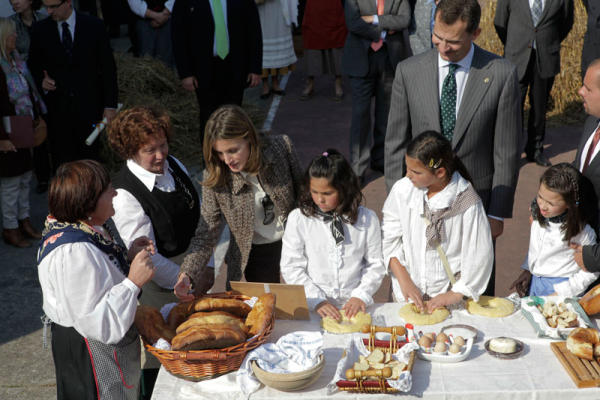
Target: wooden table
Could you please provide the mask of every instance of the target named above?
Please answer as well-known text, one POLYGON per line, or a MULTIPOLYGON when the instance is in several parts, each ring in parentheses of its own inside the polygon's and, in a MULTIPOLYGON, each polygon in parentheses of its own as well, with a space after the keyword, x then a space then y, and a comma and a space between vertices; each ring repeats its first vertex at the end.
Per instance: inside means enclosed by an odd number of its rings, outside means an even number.
MULTIPOLYGON (((419 359, 414 364, 412 390, 403 396, 413 398, 456 400, 483 399, 487 400, 504 399, 569 399, 600 399, 600 388, 577 388, 551 349, 551 340, 539 338, 520 310, 508 317, 496 319, 470 315, 464 310, 455 310, 448 319, 437 325, 417 327, 418 330, 439 332, 442 327, 453 324, 467 324, 479 329, 478 337, 468 358, 462 362, 451 364, 433 363, 419 359), (508 336, 522 341, 526 345, 521 357, 511 360, 498 359, 488 354, 484 348, 485 341, 496 336, 508 336)), ((229 400, 244 398, 237 385, 235 372, 207 381, 195 383, 176 378, 161 367, 152 397, 153 400, 190 400, 194 399, 229 400)), ((301 392, 289 393, 278 391, 264 386, 251 395, 249 399, 324 399, 389 398, 393 395, 375 394, 353 394, 339 391, 331 395, 327 394, 327 385, 333 378, 336 366, 344 349, 351 339, 350 335, 335 335, 324 333, 324 350, 326 365, 320 378, 315 384, 301 392)), ((274 342, 281 336, 289 332, 301 330, 310 331, 319 330, 320 317, 311 313, 311 321, 291 321, 277 320, 270 341, 274 342)), ((375 323, 390 326, 404 323, 396 314, 402 304, 388 303, 374 305, 368 310, 372 315, 375 323)))

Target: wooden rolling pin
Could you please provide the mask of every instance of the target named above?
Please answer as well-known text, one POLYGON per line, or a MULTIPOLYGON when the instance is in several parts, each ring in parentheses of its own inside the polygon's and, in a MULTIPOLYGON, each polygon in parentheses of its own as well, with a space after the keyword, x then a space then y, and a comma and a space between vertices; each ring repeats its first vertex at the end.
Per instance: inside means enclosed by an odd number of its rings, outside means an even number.
POLYGON ((385 367, 382 369, 378 369, 360 370, 348 369, 346 372, 346 377, 348 380, 352 380, 367 377, 380 377, 387 378, 391 377, 392 373, 392 369, 389 367, 385 367))
MULTIPOLYGON (((402 336, 406 334, 406 330, 404 326, 387 327, 383 327, 375 326, 375 332, 379 332, 392 333, 392 329, 396 327, 396 334, 402 336)), ((362 333, 370 333, 371 331, 371 325, 363 325, 362 330, 361 328, 362 333)))

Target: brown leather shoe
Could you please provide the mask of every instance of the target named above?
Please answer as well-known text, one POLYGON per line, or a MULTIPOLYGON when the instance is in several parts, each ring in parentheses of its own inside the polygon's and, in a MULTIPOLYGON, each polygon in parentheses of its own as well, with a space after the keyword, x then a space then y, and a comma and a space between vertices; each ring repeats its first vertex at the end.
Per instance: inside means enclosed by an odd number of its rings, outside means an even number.
POLYGON ((4 229, 2 233, 3 240, 8 244, 19 248, 23 248, 30 247, 31 243, 26 240, 23 236, 19 228, 15 229, 4 229))
POLYGON ((22 220, 19 220, 19 228, 21 231, 24 237, 33 239, 40 240, 42 237, 41 233, 35 230, 35 229, 31 223, 30 218, 26 218, 22 220))

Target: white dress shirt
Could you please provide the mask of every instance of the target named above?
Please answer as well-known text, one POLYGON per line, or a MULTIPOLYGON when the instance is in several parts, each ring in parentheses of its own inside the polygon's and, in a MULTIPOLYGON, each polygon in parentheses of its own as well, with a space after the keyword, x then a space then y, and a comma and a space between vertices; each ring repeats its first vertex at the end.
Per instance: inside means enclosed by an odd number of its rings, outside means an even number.
MULTIPOLYGON (((561 223, 548 222, 548 227, 542 227, 536 219, 531 226, 528 255, 522 267, 529 270, 532 274, 543 277, 567 277, 569 280, 553 285, 556 293, 563 296, 577 296, 583 293, 588 286, 593 283, 600 274, 583 271, 576 263, 574 259, 574 250, 569 247, 569 243, 563 240, 564 235, 561 231, 561 223)), ((586 225, 584 229, 569 241, 582 245, 592 245, 596 243, 596 234, 590 226, 586 225)))
POLYGON ((357 221, 354 225, 344 223, 344 242, 337 246, 331 231, 331 222, 324 222, 321 217, 307 217, 297 208, 289 214, 283 239, 281 259, 281 273, 286 283, 304 285, 308 305, 311 310, 326 299, 340 309, 351 297, 359 298, 368 306, 373 303, 372 296, 378 289, 385 274, 381 249, 381 234, 379 221, 374 211, 360 206, 357 221))
MULTIPOLYGON (((423 218, 424 208, 422 202, 426 201, 431 211, 440 210, 450 206, 458 194, 467 189, 469 183, 456 171, 447 186, 428 200, 427 189, 416 188, 406 176, 395 183, 384 204, 382 229, 383 235, 383 252, 385 265, 389 267, 390 259, 394 257, 406 268, 412 280, 422 293, 433 297, 448 290, 450 282, 436 249, 426 249, 426 223, 423 218)), ((494 254, 489 224, 482 203, 480 202, 460 214, 444 219, 445 235, 441 244, 446 255, 453 275, 460 271, 461 276, 451 290, 477 300, 486 287, 491 274, 494 254)), ((391 273, 393 292, 397 299, 404 299, 399 283, 391 273)))
POLYGON ((70 16, 64 21, 56 21, 57 26, 59 34, 59 37, 62 43, 62 31, 63 33, 62 23, 65 22, 68 24, 69 29, 71 33, 71 37, 74 44, 75 38, 76 13, 74 8, 73 8, 70 16))
POLYGON ((443 83, 449 72, 449 66, 451 63, 460 65, 455 71, 456 87, 457 91, 456 104, 456 116, 458 116, 459 109, 466 84, 474 53, 474 46, 472 43, 470 50, 464 58, 457 62, 452 62, 442 59, 438 52, 438 82, 439 98, 441 102, 443 83))
MULTIPOLYGON (((596 130, 600 128, 600 122, 599 124, 590 135, 583 148, 581 154, 580 165, 577 167, 579 167, 579 171, 582 172, 586 157, 592 142, 596 130)), ((589 161, 591 165, 591 163, 596 156, 600 150, 600 142, 595 148, 589 161)))
POLYGON ((48 254, 38 265, 38 274, 43 293, 43 310, 52 321, 65 327, 72 327, 85 338, 94 339, 106 344, 117 344, 125 335, 133 323, 137 306, 137 296, 140 290, 134 283, 124 276, 115 263, 109 259, 108 255, 90 243, 71 243, 61 245, 48 254))
POLYGON ((274 217, 273 222, 267 225, 264 224, 265 213, 262 201, 266 194, 256 175, 249 174, 242 171, 241 174, 248 183, 252 191, 254 199, 254 233, 252 243, 257 245, 273 243, 280 240, 282 238, 284 231, 284 219, 273 204, 273 209, 274 217))
MULTIPOLYGON (((133 13, 142 18, 145 18, 145 14, 148 8, 146 1, 142 0, 128 0, 129 7, 133 13)), ((167 0, 163 6, 171 13, 175 2, 175 0, 167 0)))
MULTIPOLYGON (((145 213, 139 201, 129 191, 119 188, 113 200, 113 206, 115 210, 115 214, 112 218, 119 233, 126 247, 129 248, 134 240, 141 236, 147 236, 156 243, 156 238, 150 218, 145 213)), ((155 174, 144 169, 132 160, 127 160, 126 166, 151 192, 154 187, 164 192, 171 192, 176 190, 175 181, 170 171, 169 162, 165 161, 164 174, 155 174)), ((176 283, 179 272, 179 265, 157 252, 151 257, 156 268, 153 280, 156 284, 164 288, 172 289, 176 283)), ((175 159, 181 169, 187 174, 187 170, 179 161, 175 159)))

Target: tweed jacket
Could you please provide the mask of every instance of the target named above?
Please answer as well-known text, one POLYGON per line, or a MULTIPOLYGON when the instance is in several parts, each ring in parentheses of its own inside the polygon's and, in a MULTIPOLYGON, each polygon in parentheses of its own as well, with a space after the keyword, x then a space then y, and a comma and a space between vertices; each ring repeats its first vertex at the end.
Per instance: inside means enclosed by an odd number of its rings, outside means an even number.
MULTIPOLYGON (((228 168, 225 185, 221 187, 203 188, 201 214, 197 230, 190 244, 190 252, 185 258, 180 271, 185 273, 195 282, 199 281, 202 268, 207 264, 218 240, 225 222, 231 231, 229 245, 225 258, 228 269, 227 281, 236 281, 241 279, 250 253, 254 231, 254 198, 250 184, 238 173, 232 173, 228 168)), ((263 138, 262 153, 264 164, 258 175, 261 185, 273 202, 277 212, 285 218, 295 207, 303 172, 290 139, 286 136, 268 136, 263 138)))

